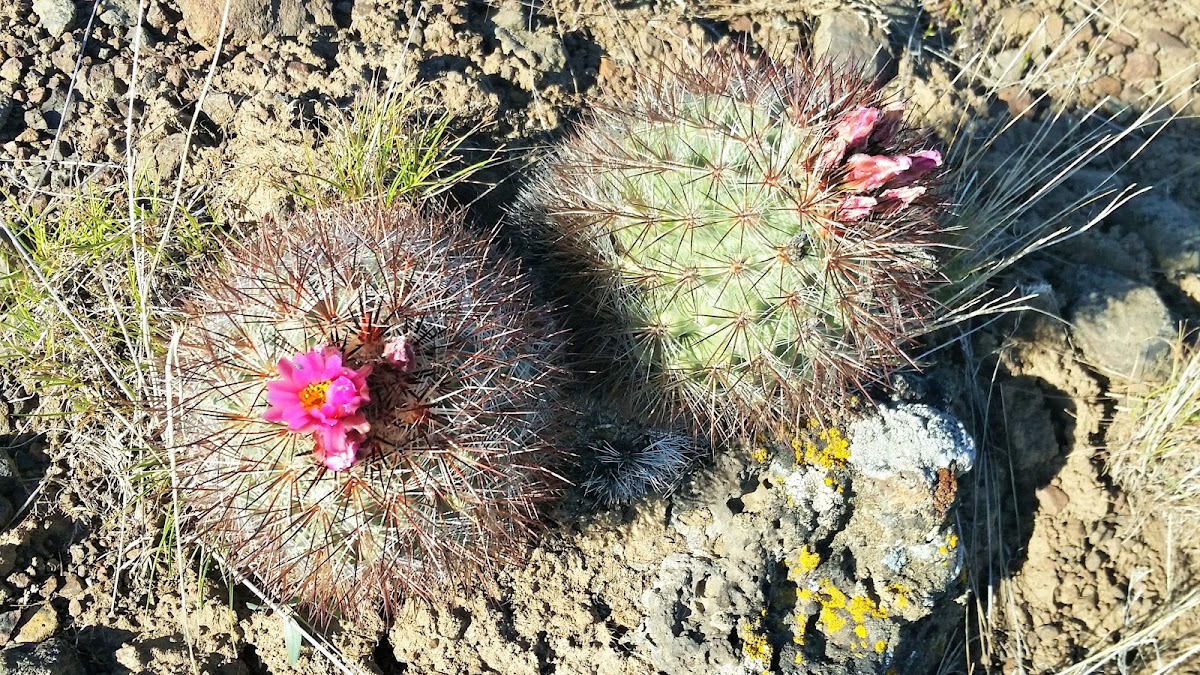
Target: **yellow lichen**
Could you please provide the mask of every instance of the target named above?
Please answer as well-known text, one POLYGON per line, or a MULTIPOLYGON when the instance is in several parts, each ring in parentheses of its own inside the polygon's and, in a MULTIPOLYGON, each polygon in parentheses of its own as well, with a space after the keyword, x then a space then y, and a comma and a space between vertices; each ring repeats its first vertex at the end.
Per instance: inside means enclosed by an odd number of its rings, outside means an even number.
POLYGON ((800 588, 797 593, 798 598, 806 601, 815 598, 820 606, 818 621, 827 633, 835 633, 853 623, 853 633, 861 640, 850 642, 853 648, 871 649, 872 645, 868 640, 870 632, 866 624, 868 618, 886 619, 890 614, 867 595, 847 595, 826 578, 821 581, 819 591, 815 593, 808 589, 800 588))
POLYGON ((875 643, 874 648, 877 653, 884 653, 886 650, 887 644, 885 640, 879 640, 875 643))
POLYGON ((797 464, 820 467, 829 470, 841 469, 846 466, 850 453, 849 442, 837 427, 821 428, 820 424, 810 418, 808 426, 808 433, 802 437, 798 435, 792 439, 791 444, 797 464))
POLYGON ((823 579, 821 586, 821 593, 827 597, 823 604, 834 609, 841 609, 846 607, 847 601, 847 595, 833 585, 832 581, 828 579, 823 579))
POLYGON ((750 457, 760 464, 766 462, 769 457, 769 451, 765 445, 755 445, 750 450, 750 457))
POLYGON ((871 599, 865 596, 857 595, 849 599, 847 606, 847 610, 856 623, 863 623, 868 615, 877 618, 888 618, 888 613, 884 608, 880 607, 871 599))
POLYGON ((740 623, 740 637, 742 641, 742 648, 743 656, 748 660, 765 665, 770 663, 772 656, 772 649, 765 634, 760 631, 763 618, 765 614, 765 610, 761 616, 752 621, 743 619, 740 623))
POLYGON ((810 550, 808 546, 804 544, 796 553, 794 557, 785 560, 789 570, 788 579, 794 582, 798 582, 817 568, 821 561, 819 554, 810 550))
POLYGON ((893 601, 896 608, 903 609, 909 605, 909 595, 912 591, 911 587, 901 584, 894 584, 888 588, 894 594, 893 601))
POLYGON ((827 605, 823 605, 819 614, 818 622, 824 625, 827 633, 835 633, 843 629, 847 623, 846 619, 839 615, 834 608, 827 605))

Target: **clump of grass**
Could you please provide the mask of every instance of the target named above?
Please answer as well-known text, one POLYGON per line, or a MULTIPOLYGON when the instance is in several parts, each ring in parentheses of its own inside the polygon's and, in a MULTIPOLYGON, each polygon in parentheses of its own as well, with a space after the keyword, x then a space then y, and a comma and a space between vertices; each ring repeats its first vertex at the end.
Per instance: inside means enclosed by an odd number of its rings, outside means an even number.
POLYGON ((383 91, 371 90, 356 100, 349 111, 342 112, 329 121, 331 131, 314 157, 309 171, 294 181, 291 190, 307 206, 322 206, 373 200, 388 206, 430 199, 470 180, 474 174, 493 163, 494 153, 473 162, 464 158, 473 151, 464 144, 479 128, 456 131, 454 118, 428 100, 429 87, 408 79, 394 81, 383 91))
POLYGON ((1186 528, 1200 527, 1200 350, 1177 343, 1174 353, 1171 374, 1166 383, 1149 391, 1131 391, 1126 399, 1124 411, 1132 422, 1126 436, 1110 446, 1106 463, 1108 472, 1127 494, 1138 523, 1153 519, 1169 519, 1186 528))
MULTIPOLYGON (((202 210, 196 216, 147 190, 137 192, 131 200, 124 187, 100 188, 86 185, 71 195, 54 197, 41 209, 23 207, 9 194, 0 227, 6 240, 0 254, 6 268, 0 319, 0 364, 18 384, 38 397, 35 416, 24 424, 32 432, 71 430, 73 442, 90 439, 127 447, 146 447, 149 429, 143 404, 157 395, 159 379, 155 374, 163 352, 159 319, 171 316, 169 306, 186 276, 187 265, 211 247, 210 235, 216 225, 202 210), (167 220, 173 220, 168 236, 167 220)), ((128 453, 111 448, 72 455, 94 460, 109 477, 122 475, 139 461, 128 453)))

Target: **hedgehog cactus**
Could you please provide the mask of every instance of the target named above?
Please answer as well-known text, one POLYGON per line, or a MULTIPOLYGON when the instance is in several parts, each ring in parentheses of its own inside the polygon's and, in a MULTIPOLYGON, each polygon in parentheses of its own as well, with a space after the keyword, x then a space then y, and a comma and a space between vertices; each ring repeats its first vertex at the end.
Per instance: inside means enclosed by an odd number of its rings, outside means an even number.
POLYGON ((726 438, 793 423, 847 391, 883 381, 890 368, 904 361, 905 336, 935 307, 929 291, 938 278, 934 252, 941 232, 933 219, 937 205, 929 190, 942 157, 903 123, 903 105, 890 103, 857 72, 797 61, 790 68, 726 52, 659 77, 641 76, 631 102, 598 110, 550 157, 541 173, 523 192, 517 213, 558 268, 580 337, 579 351, 597 357, 592 369, 616 377, 603 386, 663 418, 681 409, 690 412, 700 430, 726 438))
POLYGON ((303 214, 283 223, 265 225, 258 236, 233 250, 190 307, 192 317, 179 350, 185 400, 179 419, 184 438, 178 465, 191 528, 284 601, 297 600, 319 618, 388 609, 405 595, 428 595, 460 583, 516 554, 537 522, 536 504, 558 493, 553 415, 562 374, 559 333, 548 311, 534 303, 515 263, 490 252, 489 241, 464 234, 460 216, 362 206, 303 214))

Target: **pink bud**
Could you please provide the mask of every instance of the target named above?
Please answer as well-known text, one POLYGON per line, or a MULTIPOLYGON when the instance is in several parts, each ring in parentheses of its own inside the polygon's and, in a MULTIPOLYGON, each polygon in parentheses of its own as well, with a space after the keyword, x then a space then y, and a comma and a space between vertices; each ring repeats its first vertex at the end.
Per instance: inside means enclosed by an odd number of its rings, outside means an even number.
POLYGON ((880 114, 878 108, 864 107, 854 111, 844 119, 834 126, 835 136, 845 141, 848 150, 855 150, 866 142, 872 131, 880 114))
POLYGON ((827 141, 816 162, 816 171, 826 171, 832 169, 840 163, 848 151, 856 150, 866 142, 879 115, 879 110, 875 108, 863 107, 850 113, 834 125, 832 131, 832 138, 827 141))
POLYGON ((396 367, 403 372, 407 372, 413 368, 415 357, 415 353, 411 343, 406 336, 402 335, 400 337, 389 340, 384 344, 383 355, 384 359, 396 367))

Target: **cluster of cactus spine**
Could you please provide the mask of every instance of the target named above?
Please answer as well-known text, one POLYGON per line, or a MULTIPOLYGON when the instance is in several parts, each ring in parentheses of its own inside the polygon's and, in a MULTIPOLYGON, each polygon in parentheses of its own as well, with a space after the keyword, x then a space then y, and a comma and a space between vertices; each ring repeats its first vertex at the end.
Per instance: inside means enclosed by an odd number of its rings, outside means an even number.
POLYGON ((826 411, 846 391, 864 391, 905 361, 908 338, 936 307, 930 292, 939 279, 935 251, 941 242, 936 200, 927 189, 941 160, 922 135, 904 128, 902 106, 886 103, 876 87, 857 71, 802 61, 783 66, 730 51, 710 55, 697 66, 679 66, 664 75, 641 77, 631 102, 597 110, 556 150, 523 193, 514 214, 542 244, 563 283, 580 353, 594 357, 592 369, 606 375, 601 387, 634 404, 632 413, 668 417, 684 410, 699 430, 723 440, 797 424, 813 412, 826 411))
MULTIPOLYGON (((296 600, 317 618, 362 616, 409 596, 427 596, 462 583, 516 555, 538 523, 537 505, 559 494, 556 406, 564 375, 560 330, 548 310, 534 302, 516 262, 492 252, 489 239, 466 234, 459 213, 385 208, 371 204, 303 213, 283 222, 265 224, 257 235, 232 250, 189 306, 190 321, 179 351, 184 393, 179 471, 191 530, 224 551, 232 566, 255 577, 283 601, 296 600), (323 353, 358 389, 349 437, 333 435, 345 455, 336 463, 324 462, 318 434, 295 432, 266 410, 278 404, 281 372, 301 368, 323 353)), ((312 405, 329 383, 292 392, 289 405, 312 405)))
POLYGON ((687 470, 699 453, 692 436, 675 429, 646 429, 619 423, 589 423, 585 421, 582 426, 588 430, 583 447, 578 453, 587 466, 586 476, 579 484, 584 494, 592 496, 600 503, 609 506, 630 503, 651 494, 667 496, 679 487, 687 470))

